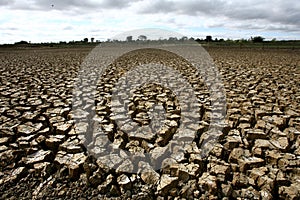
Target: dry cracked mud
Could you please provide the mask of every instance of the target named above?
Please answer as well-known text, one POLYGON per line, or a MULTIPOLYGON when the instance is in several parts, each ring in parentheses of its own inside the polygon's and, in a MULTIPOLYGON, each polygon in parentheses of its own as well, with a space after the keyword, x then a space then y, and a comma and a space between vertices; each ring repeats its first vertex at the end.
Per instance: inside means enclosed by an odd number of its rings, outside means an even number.
MULTIPOLYGON (((154 84, 145 85, 133 91, 133 95, 128 103, 129 113, 134 122, 140 126, 149 123, 151 117, 149 112, 154 104, 166 111, 163 127, 158 134, 130 135, 131 124, 123 123, 125 132, 118 129, 116 121, 119 115, 112 115, 112 103, 109 98, 115 83, 133 64, 127 61, 142 62, 147 59, 163 64, 169 64, 181 72, 186 79, 193 83, 199 103, 200 116, 199 122, 190 126, 197 133, 193 141, 183 152, 178 149, 172 149, 176 156, 161 161, 163 167, 158 170, 145 170, 138 173, 126 173, 121 169, 130 165, 120 165, 116 169, 107 167, 102 161, 89 154, 79 135, 87 131, 88 125, 84 122, 74 125, 74 117, 86 118, 87 113, 72 113, 72 105, 74 84, 81 64, 91 49, 87 48, 45 49, 40 48, 26 49, 0 49, 0 56, 0 189, 0 199, 225 199, 300 199, 300 62, 299 51, 286 49, 222 48, 211 47, 207 50, 215 62, 222 77, 226 94, 226 103, 227 107, 225 124, 215 145, 206 157, 200 157, 200 146, 210 121, 209 113, 212 109, 204 77, 195 75, 193 69, 181 59, 157 50, 152 49, 135 51, 123 56, 114 63, 97 85, 97 94, 95 98, 97 114, 101 120, 105 135, 97 135, 97 137, 106 137, 113 143, 112 148, 119 148, 134 152, 152 152, 158 160, 166 150, 165 145, 171 141, 179 125, 182 108, 178 104, 178 99, 170 89, 154 84), (99 94, 108 98, 98 101, 99 94)), ((106 146, 98 140, 92 146, 106 146)), ((98 148, 98 154, 107 149, 98 148)), ((118 113, 118 103, 113 111, 118 113)))

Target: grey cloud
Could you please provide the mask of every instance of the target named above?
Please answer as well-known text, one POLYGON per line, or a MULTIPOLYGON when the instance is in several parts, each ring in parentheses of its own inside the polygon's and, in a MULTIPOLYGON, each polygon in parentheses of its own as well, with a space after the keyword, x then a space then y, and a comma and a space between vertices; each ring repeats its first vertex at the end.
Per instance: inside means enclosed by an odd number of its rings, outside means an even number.
POLYGON ((0 27, 0 30, 9 31, 13 31, 20 30, 18 28, 14 27, 0 27))
POLYGON ((14 0, 0 0, 0 6, 5 6, 10 4, 14 2, 14 0))
POLYGON ((19 29, 15 27, 9 27, 11 28, 7 28, 7 30, 15 31, 19 29))
POLYGON ((235 19, 243 20, 247 20, 258 19, 267 18, 269 17, 269 13, 266 13, 264 10, 255 8, 243 8, 233 7, 226 11, 222 14, 225 15, 227 17, 235 19))
POLYGON ((298 32, 300 31, 300 27, 295 26, 291 25, 292 26, 286 25, 280 25, 278 26, 274 25, 270 25, 266 27, 267 30, 274 31, 286 30, 290 32, 298 32))
POLYGON ((179 9, 179 12, 183 14, 190 15, 197 15, 202 13, 214 15, 219 15, 219 14, 222 10, 224 5, 224 1, 222 0, 217 0, 213 1, 207 0, 197 1, 193 0, 195 1, 190 1, 189 3, 183 2, 177 5, 182 9, 179 9))
POLYGON ((72 26, 66 26, 62 29, 65 30, 73 30, 75 28, 72 26))
POLYGON ((5 32, 1 34, 9 36, 14 36, 14 34, 13 33, 5 32))
MULTIPOLYGON (((85 4, 81 3, 84 1, 72 0, 61 0, 63 1, 55 0, 50 1, 48 0, 34 0, 32 1, 11 1, 7 4, 5 5, 9 8, 13 10, 49 10, 50 8, 57 9, 67 9, 73 6, 79 6, 77 7, 83 6, 83 7, 90 4, 85 4)), ((0 5, 1 7, 1 3, 0 5)))
POLYGON ((118 0, 105 0, 101 3, 102 7, 107 8, 124 8, 129 6, 130 5, 130 1, 118 0))
POLYGON ((299 14, 300 7, 300 3, 295 3, 294 1, 288 0, 282 1, 284 0, 279 0, 272 2, 268 2, 255 1, 251 4, 238 4, 234 6, 228 7, 223 14, 225 16, 231 19, 240 20, 250 20, 254 19, 261 20, 265 20, 271 23, 276 23, 296 25, 300 25, 300 12, 299 14))
POLYGON ((97 33, 105 31, 105 29, 101 29, 98 28, 94 29, 88 30, 93 33, 97 33))
POLYGON ((197 0, 187 1, 179 1, 177 2, 169 0, 163 0, 159 1, 157 0, 153 0, 150 5, 141 9, 138 13, 171 13, 173 12, 178 14, 191 15, 197 15, 201 13, 207 14, 212 13, 216 13, 220 10, 222 9, 224 2, 223 0, 219 0, 213 1, 207 0, 195 1, 197 0))
MULTIPOLYGON (((206 0, 179 1, 163 0, 162 1, 154 0, 150 5, 143 7, 138 13, 169 13, 185 15, 191 16, 214 17, 221 17, 228 22, 234 22, 238 21, 242 22, 246 24, 251 23, 256 20, 264 20, 267 26, 263 26, 271 29, 272 28, 271 24, 279 24, 283 27, 287 27, 283 25, 289 25, 296 26, 300 27, 300 2, 292 0, 278 0, 270 1, 266 0, 262 1, 258 0, 246 1, 231 0, 233 1, 218 0, 214 1, 206 0)), ((250 26, 253 24, 249 24, 245 26, 250 26)))
POLYGON ((282 30, 290 32, 298 32, 300 31, 300 27, 294 26, 296 25, 292 25, 270 24, 241 24, 237 25, 233 25, 231 26, 237 29, 246 30, 259 30, 276 31, 282 31, 282 30))
POLYGON ((139 0, 130 1, 128 0, 101 0, 103 1, 88 0, 82 1, 84 0, 43 0, 21 1, 15 1, 17 2, 6 0, 0 0, 0 6, 6 5, 7 6, 11 9, 34 10, 48 10, 52 9, 56 10, 69 11, 75 10, 78 11, 79 9, 80 13, 82 13, 90 11, 93 11, 105 9, 117 9, 124 8, 128 7, 132 3, 139 0))
MULTIPOLYGON (((241 0, 161 0, 87 0, 26 0, 21 1, 9 0, 0 0, 0 7, 11 8, 9 9, 36 10, 48 11, 51 10, 57 10, 71 14, 76 15, 108 9, 126 9, 130 7, 135 3, 139 1, 138 6, 136 10, 137 14, 144 14, 169 13, 172 18, 175 18, 179 15, 193 16, 198 17, 198 16, 216 19, 216 21, 212 27, 217 27, 218 24, 223 27, 232 27, 236 24, 244 24, 246 29, 248 27, 253 27, 253 29, 270 30, 276 30, 275 27, 279 27, 277 30, 287 31, 300 29, 300 2, 295 0, 275 0, 271 1, 267 0, 249 0, 245 1, 241 0), (259 24, 263 21, 263 25, 259 24), (258 28, 254 28, 256 24, 258 28)), ((175 24, 176 20, 172 22, 175 24)), ((165 23, 172 23, 171 21, 165 23)), ((235 28, 239 28, 237 25, 235 28)))
POLYGON ((153 13, 168 13, 173 12, 178 10, 178 9, 175 2, 168 0, 162 0, 160 1, 153 1, 149 7, 143 8, 139 11, 137 12, 142 13, 148 14, 153 13))

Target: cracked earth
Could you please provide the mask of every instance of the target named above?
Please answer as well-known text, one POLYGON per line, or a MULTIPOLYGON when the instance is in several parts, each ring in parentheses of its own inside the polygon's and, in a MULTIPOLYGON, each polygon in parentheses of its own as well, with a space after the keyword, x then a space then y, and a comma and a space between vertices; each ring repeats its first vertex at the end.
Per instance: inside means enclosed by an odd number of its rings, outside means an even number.
MULTIPOLYGON (((212 111, 211 99, 206 84, 206 77, 195 73, 194 69, 182 59, 160 50, 151 49, 134 51, 121 57, 104 73, 104 77, 97 83, 97 92, 95 96, 95 107, 103 132, 92 137, 104 139, 91 141, 87 137, 84 141, 80 136, 88 130, 89 126, 84 120, 80 123, 75 123, 75 118, 86 119, 86 113, 76 113, 72 112, 74 85, 82 62, 91 50, 90 48, 46 49, 0 49, 0 199, 7 199, 236 199, 300 199, 300 65, 299 50, 271 49, 221 48, 211 47, 207 49, 221 75, 226 96, 226 113, 225 122, 218 134, 218 139, 206 157, 201 156, 201 145, 206 138, 212 111), (177 135, 185 107, 180 105, 180 98, 169 88, 153 83, 132 90, 128 101, 121 99, 113 100, 109 98, 117 81, 131 81, 121 78, 125 72, 130 71, 130 66, 145 60, 171 66, 178 71, 191 83, 198 101, 199 116, 186 114, 189 120, 188 129, 196 132, 192 142, 184 147, 171 149, 172 157, 164 159, 163 155, 169 150, 166 145, 176 138, 181 141, 182 134, 177 135), (94 156, 109 149, 113 155, 115 148, 137 153, 150 153, 155 161, 160 160, 160 169, 151 169, 147 167, 137 173, 128 173, 125 169, 136 167, 130 162, 118 165, 120 157, 111 157, 116 167, 110 167, 94 156), (136 134, 130 134, 134 128, 148 125, 153 121, 149 129, 142 129, 136 134), (122 105, 126 103, 131 121, 126 121, 122 105), (144 134, 160 126, 163 127, 155 134, 144 134), (166 110, 164 119, 154 114, 166 110), (91 147, 94 151, 92 156, 86 147, 91 147), (109 145, 102 141, 109 141, 109 145)), ((166 76, 165 79, 172 81, 173 76, 166 76)), ((139 71, 134 71, 135 76, 139 78, 139 71)), ((157 65, 154 71, 159 72, 159 65, 157 65)), ((139 166, 148 164, 140 161, 139 166)), ((183 138, 189 138, 188 134, 183 138)))

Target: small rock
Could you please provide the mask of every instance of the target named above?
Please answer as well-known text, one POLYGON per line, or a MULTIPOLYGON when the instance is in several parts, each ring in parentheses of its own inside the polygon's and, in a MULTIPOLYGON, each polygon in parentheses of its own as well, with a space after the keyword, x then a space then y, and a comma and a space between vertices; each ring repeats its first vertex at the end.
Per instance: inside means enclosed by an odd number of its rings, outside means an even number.
POLYGON ((238 162, 238 158, 239 160, 244 154, 245 156, 245 150, 241 148, 234 148, 231 152, 229 156, 229 161, 232 162, 236 163, 238 162))
POLYGON ((243 189, 245 188, 241 189, 241 197, 244 199, 248 199, 259 200, 260 198, 260 193, 251 186, 249 187, 245 189, 243 189))
POLYGON ((209 192, 209 193, 214 195, 217 194, 217 180, 215 176, 213 176, 206 172, 205 171, 199 179, 198 184, 202 187, 203 187, 204 190, 209 192))
POLYGON ((33 124, 32 122, 28 122, 22 125, 19 125, 17 128, 18 133, 22 135, 30 135, 35 133, 41 129, 43 125, 41 124, 43 123, 39 123, 33 124))
POLYGON ((222 192, 223 195, 227 197, 231 196, 233 190, 231 185, 229 184, 221 184, 222 192))
POLYGON ((241 173, 235 172, 233 175, 233 177, 232 184, 237 187, 242 188, 248 186, 248 182, 249 184, 247 176, 241 173))
POLYGON ((35 170, 35 174, 39 175, 42 174, 43 176, 47 176, 50 173, 51 169, 51 163, 49 162, 43 162, 41 163, 37 163, 33 165, 33 166, 35 170))
POLYGON ((96 171, 91 174, 89 174, 87 173, 88 180, 89 182, 92 186, 96 186, 103 182, 103 178, 105 178, 105 172, 101 169, 103 168, 98 168, 96 171))
POLYGON ((209 170, 211 174, 217 176, 218 178, 218 180, 225 181, 228 177, 230 170, 230 169, 229 165, 224 165, 212 163, 210 163, 208 167, 209 167, 209 170))
POLYGON ((280 150, 286 150, 289 146, 289 142, 287 137, 280 137, 275 140, 270 140, 270 142, 272 145, 280 150))
MULTIPOLYGON (((187 182, 182 188, 179 193, 181 198, 192 199, 193 199, 194 193, 197 189, 197 185, 196 180, 191 180, 187 182)), ((175 193, 174 191, 174 196, 178 197, 177 191, 177 189, 175 193)))
POLYGON ((120 192, 118 187, 116 185, 112 185, 109 191, 109 195, 113 196, 114 197, 120 196, 120 192))
POLYGON ((71 164, 68 166, 69 174, 69 178, 74 179, 75 179, 79 178, 80 172, 80 167, 79 165, 71 164))
MULTIPOLYGON (((215 156, 219 158, 221 158, 223 154, 223 145, 219 144, 216 144, 213 148, 210 153, 215 156)), ((235 147, 237 147, 236 145, 235 147)))
POLYGON ((65 135, 51 135, 50 137, 46 139, 45 143, 48 148, 52 150, 56 150, 60 144, 61 143, 62 143, 65 137, 65 135))
POLYGON ((152 158, 154 162, 155 162, 161 159, 168 151, 168 147, 157 147, 155 148, 151 151, 150 152, 152 158))
POLYGON ((126 190, 130 190, 132 186, 132 184, 129 178, 129 177, 124 174, 120 175, 117 179, 118 185, 121 187, 121 191, 124 191, 122 192, 123 194, 126 190))
POLYGON ((283 157, 282 156, 281 153, 277 150, 269 150, 271 151, 266 151, 266 157, 267 163, 273 165, 277 165, 279 159, 283 157))
POLYGON ((46 150, 41 150, 37 151, 37 152, 30 155, 22 159, 24 163, 28 165, 32 165, 36 163, 48 161, 52 161, 51 160, 53 157, 53 155, 51 151, 50 150, 44 151, 46 150))
MULTIPOLYGON (((141 165, 138 167, 142 168, 141 172, 141 176, 140 174, 142 180, 147 184, 152 185, 156 185, 158 183, 160 176, 157 172, 152 169, 153 168, 149 166, 145 166, 145 162, 143 167, 142 165, 141 167, 141 165)), ((147 164, 149 165, 148 162, 147 164)))
POLYGON ((251 140, 260 139, 265 139, 267 138, 267 134, 262 130, 258 129, 249 129, 245 131, 247 139, 251 140))
POLYGON ((231 150, 229 149, 237 148, 241 143, 242 145, 242 140, 240 136, 238 135, 235 135, 231 136, 227 136, 226 139, 226 143, 224 145, 225 148, 231 150))
POLYGON ((190 176, 189 175, 188 169, 187 168, 184 164, 180 164, 176 163, 177 164, 172 164, 170 167, 170 175, 173 177, 178 177, 178 179, 184 182, 187 182, 188 181, 190 176))
POLYGON ((157 191, 161 193, 163 196, 167 196, 168 192, 171 188, 176 188, 178 182, 178 178, 176 177, 170 177, 170 175, 164 174, 162 175, 157 188, 157 191))
POLYGON ((15 169, 14 169, 12 173, 11 174, 12 178, 13 176, 15 180, 19 179, 23 177, 28 173, 26 168, 24 167, 19 167, 15 169))
POLYGON ((261 199, 264 200, 272 200, 273 198, 272 194, 268 191, 266 190, 261 190, 260 193, 261 199))
POLYGON ((259 168, 255 168, 251 169, 251 171, 249 177, 252 178, 255 182, 259 179, 258 178, 264 175, 268 172, 268 169, 265 167, 261 167, 259 168))
POLYGON ((68 123, 58 123, 60 124, 56 124, 52 125, 55 127, 56 134, 62 135, 66 135, 68 133, 72 126, 72 124, 68 123))
POLYGON ((272 192, 274 188, 274 180, 265 175, 263 176, 259 176, 257 180, 257 185, 262 189, 264 189, 270 192, 272 192))
POLYGON ((40 135, 37 139, 36 137, 36 141, 38 144, 42 144, 46 141, 46 137, 44 135, 40 135))
POLYGON ((70 178, 74 179, 78 178, 82 170, 84 161, 85 163, 86 157, 83 153, 69 154, 65 153, 67 152, 59 151, 56 156, 54 162, 58 163, 61 167, 65 165, 68 169, 70 178))
POLYGON ((59 146, 59 150, 66 151, 64 152, 75 154, 75 153, 79 153, 83 151, 82 146, 81 147, 82 143, 81 140, 77 138, 71 137, 67 139, 64 143, 59 146))
POLYGON ((270 142, 269 140, 261 139, 256 139, 253 147, 256 148, 261 148, 265 149, 269 148, 273 148, 273 147, 270 142))
POLYGON ((9 139, 9 137, 3 137, 1 138, 0 139, 0 146, 5 144, 8 143, 9 139))
POLYGON ((288 186, 283 186, 279 187, 279 192, 278 190, 279 196, 279 197, 283 199, 287 199, 296 200, 300 198, 300 192, 299 183, 295 183, 288 186))
POLYGON ((238 160, 238 164, 239 162, 241 172, 244 172, 249 169, 260 167, 263 165, 265 161, 263 159, 256 157, 246 157, 244 156, 239 159, 238 160))

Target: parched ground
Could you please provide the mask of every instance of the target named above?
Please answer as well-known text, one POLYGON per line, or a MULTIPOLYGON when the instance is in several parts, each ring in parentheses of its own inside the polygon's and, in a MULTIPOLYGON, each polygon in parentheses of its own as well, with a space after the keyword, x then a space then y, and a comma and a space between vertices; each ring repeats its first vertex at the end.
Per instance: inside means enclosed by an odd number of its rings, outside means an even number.
MULTIPOLYGON (((162 161, 163 169, 134 174, 122 172, 120 165, 117 169, 109 168, 89 154, 79 137, 74 126, 72 108, 73 88, 81 63, 91 50, 90 48, 76 48, 56 49, 46 48, 16 49, 0 49, 0 199, 184 199, 300 199, 300 62, 299 51, 286 49, 224 48, 209 47, 207 50, 215 62, 221 74, 226 92, 227 111, 226 116, 226 124, 216 144, 207 157, 200 157, 202 137, 207 130, 209 119, 205 113, 210 111, 210 104, 200 98, 208 98, 205 86, 181 60, 176 61, 175 65, 194 86, 200 100, 200 123, 193 126, 197 134, 193 142, 184 154, 178 153, 178 157, 162 161)), ((111 104, 107 101, 97 101, 97 113, 102 120, 104 132, 118 148, 136 152, 155 152, 158 160, 161 152, 157 150, 166 151, 165 144, 170 142, 178 126, 181 109, 174 94, 166 88, 153 84, 136 91, 130 106, 131 115, 135 122, 141 125, 150 122, 146 112, 150 105, 160 102, 167 111, 166 127, 163 131, 150 138, 141 138, 123 134, 117 127, 111 115, 111 104)), ((144 52, 135 52, 120 59, 110 69, 112 73, 107 72, 105 79, 98 84, 99 94, 109 94, 114 80, 118 78, 114 70, 127 69, 129 58, 137 58, 142 55, 163 64, 174 64, 174 57, 161 51, 149 50, 144 52)), ((77 127, 82 131, 86 130, 83 122, 82 127, 77 127)))

